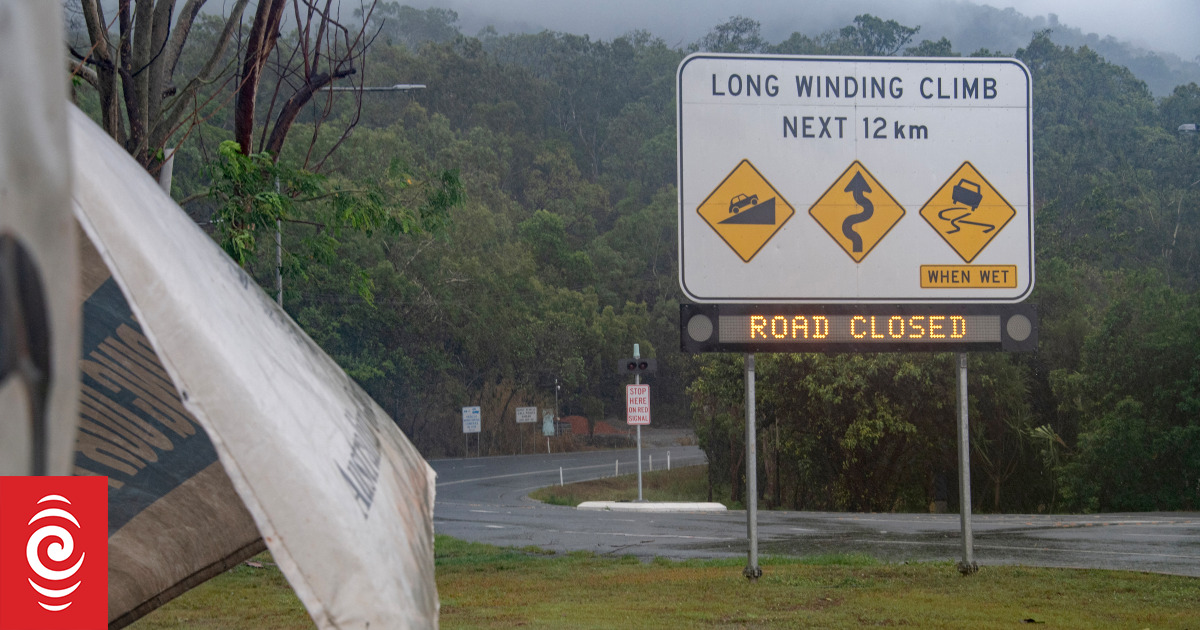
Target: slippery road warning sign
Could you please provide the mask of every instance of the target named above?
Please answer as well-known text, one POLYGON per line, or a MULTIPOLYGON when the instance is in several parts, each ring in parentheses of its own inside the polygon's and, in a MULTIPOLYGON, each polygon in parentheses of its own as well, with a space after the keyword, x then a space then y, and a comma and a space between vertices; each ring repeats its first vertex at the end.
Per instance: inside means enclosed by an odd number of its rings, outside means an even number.
POLYGON ((743 262, 749 262, 793 215, 795 211, 748 160, 742 160, 704 201, 696 208, 699 214, 743 262))
POLYGON ((920 214, 929 223, 966 263, 971 263, 979 254, 1018 213, 970 162, 964 162, 922 208, 920 214))
POLYGON ((855 161, 811 208, 809 213, 855 262, 861 262, 870 252, 905 215, 905 211, 861 163, 855 161))
POLYGON ((695 53, 682 60, 677 73, 679 284, 690 301, 705 303, 908 303, 1021 302, 1034 287, 1031 76, 1020 60, 996 58, 854 58, 695 53))

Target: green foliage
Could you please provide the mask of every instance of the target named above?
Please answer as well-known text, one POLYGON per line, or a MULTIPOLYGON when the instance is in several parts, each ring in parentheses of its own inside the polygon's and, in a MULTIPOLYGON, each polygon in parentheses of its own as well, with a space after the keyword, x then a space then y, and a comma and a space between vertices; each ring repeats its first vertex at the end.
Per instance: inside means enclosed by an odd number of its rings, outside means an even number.
POLYGON ((735 16, 728 21, 716 26, 703 38, 695 45, 698 50, 709 52, 728 53, 756 53, 763 52, 768 43, 761 37, 760 30, 761 26, 758 21, 742 16, 735 16))
MULTIPOLYGON (((230 140, 220 144, 218 161, 213 164, 211 170, 213 180, 208 194, 219 203, 215 218, 218 241, 226 252, 240 265, 245 266, 256 255, 258 235, 275 226, 275 222, 289 216, 292 205, 292 200, 275 189, 275 182, 282 184, 281 171, 268 153, 243 155, 237 142, 230 140)), ((312 187, 315 177, 298 174, 296 181, 302 185, 312 187)))
POLYGON ((1193 509, 1200 504, 1200 418, 1195 413, 1200 394, 1196 365, 1200 354, 1200 307, 1195 294, 1184 294, 1165 286, 1156 274, 1136 274, 1116 278, 1118 291, 1084 345, 1079 370, 1059 372, 1053 385, 1067 411, 1079 416, 1079 437, 1072 457, 1058 468, 1063 498, 1074 509, 1103 510, 1193 509))
MULTIPOLYGON (((852 24, 835 31, 827 32, 811 37, 797 32, 775 46, 765 46, 768 52, 787 54, 811 54, 877 56, 890 56, 901 52, 921 28, 904 26, 893 20, 885 20, 866 13, 855 17, 852 24)), ((912 54, 939 56, 949 56, 951 43, 943 38, 940 42, 922 42, 912 54)))
MULTIPOLYGON (((289 249, 288 258, 302 257, 330 266, 337 260, 338 248, 347 232, 359 232, 369 237, 379 229, 391 236, 424 233, 443 234, 449 221, 450 210, 463 202, 463 190, 456 171, 448 170, 436 174, 436 180, 423 186, 414 181, 414 175, 394 159, 381 177, 373 180, 363 179, 350 186, 322 175, 283 166, 268 153, 244 155, 235 141, 221 142, 218 159, 209 167, 212 180, 207 195, 218 203, 213 219, 219 244, 241 267, 253 264, 260 252, 260 236, 275 232, 278 222, 311 226, 317 229, 303 240, 303 250, 289 249), (419 202, 415 208, 405 202, 410 200, 419 202)), ((363 299, 371 301, 373 284, 364 270, 350 270, 351 283, 363 299)), ((308 279, 305 267, 289 260, 290 275, 301 280, 308 279)))
MULTIPOLYGON (((370 16, 370 31, 377 32, 379 37, 390 43, 406 46, 410 49, 416 49, 421 45, 429 42, 437 44, 452 41, 461 35, 455 25, 458 20, 458 14, 453 10, 434 7, 422 10, 395 2, 382 2, 376 6, 370 16)), ((361 18, 362 10, 357 8, 355 14, 361 18)))
MULTIPOLYGON (((919 28, 864 14, 843 28, 767 42, 757 21, 734 16, 685 49, 639 31, 608 41, 561 33, 462 36, 453 11, 412 9, 389 1, 369 18, 384 30, 362 66, 365 84, 427 83, 428 89, 399 95, 325 95, 300 114, 280 155, 244 155, 213 140, 228 137, 218 98, 203 106, 195 132, 176 152, 176 191, 210 195, 188 208, 253 275, 273 287, 275 224, 283 222, 285 308, 384 407, 427 456, 461 453, 460 406, 482 405, 484 454, 536 449, 511 421, 514 406, 534 405, 568 414, 618 421, 624 409, 614 363, 636 343, 660 362, 653 396, 655 424, 692 425, 711 462, 704 490, 736 506, 745 500, 743 359, 740 355, 692 357, 678 352, 678 308, 675 71, 688 50, 800 54, 958 56, 950 42, 977 42, 976 56, 998 56, 1016 34, 1008 13, 981 7, 981 26, 962 27, 974 36, 915 42, 919 28), (340 132, 351 120, 359 123, 348 138, 340 132)), ((1109 62, 1092 47, 1065 47, 1044 32, 1029 39, 1026 22, 1017 55, 1032 72, 1037 268, 1040 350, 1032 355, 970 357, 970 390, 974 509, 990 511, 1181 509, 1200 507, 1200 322, 1200 134, 1180 135, 1178 124, 1200 122, 1200 86, 1183 84, 1158 101, 1132 70, 1109 62)), ((925 510, 955 475, 954 364, 946 355, 758 356, 759 487, 764 505, 813 509, 925 510)), ((191 39, 199 48, 179 64, 193 75, 220 22, 201 18, 191 39)), ((82 89, 81 104, 95 111, 92 93, 82 89)))

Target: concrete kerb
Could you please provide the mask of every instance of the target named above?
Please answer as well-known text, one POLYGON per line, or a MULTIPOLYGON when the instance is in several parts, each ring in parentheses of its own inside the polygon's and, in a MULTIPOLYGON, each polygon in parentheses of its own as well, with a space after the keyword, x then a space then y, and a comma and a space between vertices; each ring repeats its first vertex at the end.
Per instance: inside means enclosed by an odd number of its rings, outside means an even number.
POLYGON ((607 501, 585 501, 576 506, 578 510, 602 511, 629 511, 659 513, 715 512, 724 512, 728 510, 723 504, 717 503, 695 502, 629 502, 607 501))

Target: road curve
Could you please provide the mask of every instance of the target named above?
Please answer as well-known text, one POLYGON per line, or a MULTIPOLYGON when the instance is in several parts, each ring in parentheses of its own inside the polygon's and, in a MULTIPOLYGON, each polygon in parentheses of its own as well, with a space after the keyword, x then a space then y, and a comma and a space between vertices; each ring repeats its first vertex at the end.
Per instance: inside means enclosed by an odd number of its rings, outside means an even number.
MULTIPOLYGON (((636 472, 636 450, 623 450, 439 460, 430 462, 438 474, 434 523, 436 532, 467 540, 506 546, 534 546, 559 552, 580 551, 651 558, 657 556, 677 559, 740 556, 746 555, 746 512, 674 514, 580 511, 567 507, 547 505, 527 498, 534 489, 559 483, 560 468, 565 483, 612 476, 617 465, 621 474, 636 472)), ((1200 513, 1132 513, 1089 515, 974 515, 975 559, 981 566, 1002 564, 1130 570, 1200 576, 1200 513)), ((863 552, 891 562, 957 560, 962 556, 958 515, 759 511, 760 554, 809 555, 823 553, 863 552)), ((643 448, 643 470, 665 468, 669 451, 672 467, 705 463, 704 454, 695 446, 643 448)), ((760 563, 769 567, 769 557, 760 563)))

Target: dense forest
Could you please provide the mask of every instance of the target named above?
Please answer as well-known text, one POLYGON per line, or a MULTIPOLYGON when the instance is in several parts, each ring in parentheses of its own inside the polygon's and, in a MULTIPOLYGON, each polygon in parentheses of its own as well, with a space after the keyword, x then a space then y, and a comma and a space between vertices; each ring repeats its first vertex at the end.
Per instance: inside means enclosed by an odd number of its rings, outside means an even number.
MULTIPOLYGON (((484 455, 531 449, 541 437, 514 422, 514 407, 532 404, 597 421, 623 415, 623 383, 614 366, 636 344, 659 361, 652 400, 655 425, 693 427, 708 457, 714 490, 740 500, 744 478, 742 356, 681 354, 678 323, 675 71, 689 51, 842 55, 1015 56, 1033 73, 1037 285, 1031 301, 1040 307, 1040 351, 969 356, 975 509, 985 511, 1200 510, 1200 135, 1177 133, 1180 123, 1200 122, 1200 85, 1181 85, 1160 99, 1130 69, 1108 62, 1090 48, 1058 45, 1043 31, 1016 50, 955 49, 948 39, 920 39, 920 28, 863 14, 841 29, 767 42, 757 21, 732 17, 689 46, 673 48, 646 31, 604 41, 563 33, 462 35, 454 12, 384 3, 330 27, 339 45, 310 48, 308 26, 282 30, 261 56, 244 53, 266 34, 233 2, 236 20, 198 13, 181 43, 161 35, 161 50, 143 42, 148 73, 136 64, 135 22, 122 15, 111 42, 96 42, 106 23, 87 0, 68 13, 74 98, 154 174, 174 149, 172 196, 271 293, 276 291, 275 229, 282 226, 282 302, 287 312, 371 394, 428 458, 462 455, 461 406, 482 406, 484 455), (332 91, 324 87, 425 84, 410 91, 332 91), (147 74, 155 97, 130 98, 147 74), (256 97, 237 76, 255 76, 256 97)), ((758 356, 759 488, 767 505, 797 509, 926 510, 955 478, 954 358, 947 354, 824 355, 764 354, 758 356)))

